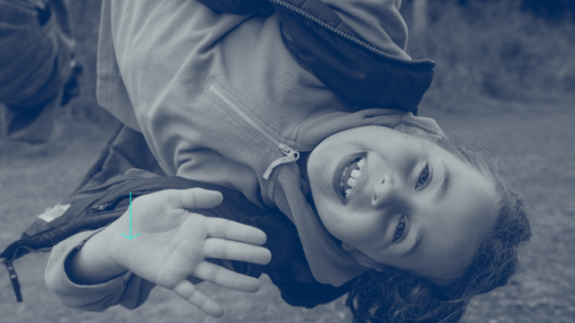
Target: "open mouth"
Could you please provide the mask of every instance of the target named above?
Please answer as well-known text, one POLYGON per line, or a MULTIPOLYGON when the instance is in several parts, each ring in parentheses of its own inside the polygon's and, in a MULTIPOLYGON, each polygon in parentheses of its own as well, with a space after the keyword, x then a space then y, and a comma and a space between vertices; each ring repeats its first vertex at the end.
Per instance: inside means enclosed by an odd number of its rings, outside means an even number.
POLYGON ((356 188, 358 181, 362 175, 362 171, 366 162, 366 158, 365 154, 358 155, 356 154, 341 162, 334 175, 334 187, 341 199, 345 202, 349 200, 356 188))

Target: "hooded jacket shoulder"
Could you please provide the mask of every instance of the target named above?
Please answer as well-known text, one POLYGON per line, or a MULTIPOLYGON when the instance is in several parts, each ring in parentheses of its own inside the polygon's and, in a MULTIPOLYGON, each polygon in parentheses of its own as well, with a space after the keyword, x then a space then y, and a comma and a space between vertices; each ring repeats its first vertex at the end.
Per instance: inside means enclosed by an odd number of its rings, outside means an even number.
POLYGON ((432 82, 434 62, 426 59, 413 60, 405 51, 407 43, 407 27, 399 12, 401 0, 370 1, 366 0, 311 0, 307 1, 287 0, 229 0, 207 1, 199 1, 214 10, 233 13, 258 13, 268 15, 275 11, 282 23, 281 31, 284 43, 292 56, 303 68, 308 69, 325 84, 345 99, 350 105, 362 108, 369 107, 380 107, 396 109, 404 111, 414 111, 432 82))

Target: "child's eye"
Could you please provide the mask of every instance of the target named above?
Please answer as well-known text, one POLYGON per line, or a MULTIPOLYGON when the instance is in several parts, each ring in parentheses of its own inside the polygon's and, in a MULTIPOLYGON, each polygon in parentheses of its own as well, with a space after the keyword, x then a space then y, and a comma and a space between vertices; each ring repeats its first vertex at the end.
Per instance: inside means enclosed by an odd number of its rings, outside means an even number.
POLYGON ((405 221, 405 217, 406 216, 402 215, 398 224, 394 235, 393 242, 394 242, 401 238, 405 233, 405 228, 406 226, 405 221))
POLYGON ((425 167, 422 171, 416 185, 416 189, 420 187, 426 183, 429 177, 429 166, 427 163, 425 167))

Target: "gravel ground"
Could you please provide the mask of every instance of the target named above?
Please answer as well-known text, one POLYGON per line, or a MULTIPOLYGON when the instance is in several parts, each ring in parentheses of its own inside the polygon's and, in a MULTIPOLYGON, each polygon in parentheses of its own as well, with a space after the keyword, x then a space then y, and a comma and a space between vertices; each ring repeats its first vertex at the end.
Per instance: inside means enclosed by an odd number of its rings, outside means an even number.
MULTIPOLYGON (((536 98, 527 102, 501 102, 480 98, 470 99, 465 105, 451 111, 424 102, 420 110, 422 115, 434 117, 446 132, 455 132, 480 147, 486 147, 499 157, 499 162, 507 171, 509 178, 525 196, 531 211, 531 220, 534 237, 522 253, 523 267, 509 285, 473 300, 463 322, 521 322, 530 323, 575 321, 575 248, 572 237, 575 232, 575 202, 573 198, 575 175, 573 142, 575 137, 573 98, 536 98)), ((58 202, 73 190, 96 157, 114 126, 105 113, 95 112, 93 92, 95 85, 93 76, 99 0, 74 2, 74 19, 83 24, 78 29, 80 43, 79 54, 87 69, 82 81, 83 95, 63 110, 49 143, 35 146, 0 139, 0 249, 15 240, 40 212, 58 202), (94 124, 87 119, 98 119, 94 124)), ((147 303, 135 311, 114 307, 102 313, 88 313, 67 308, 59 303, 46 288, 43 281, 43 272, 48 254, 25 256, 14 264, 19 274, 25 303, 16 303, 6 271, 0 268, 0 321, 10 323, 41 322, 273 322, 350 322, 351 318, 342 299, 312 310, 293 308, 283 303, 277 290, 266 276, 262 278, 262 288, 256 294, 243 294, 205 284, 200 286, 204 292, 225 305, 226 315, 220 320, 208 317, 171 293, 156 288, 147 303)))

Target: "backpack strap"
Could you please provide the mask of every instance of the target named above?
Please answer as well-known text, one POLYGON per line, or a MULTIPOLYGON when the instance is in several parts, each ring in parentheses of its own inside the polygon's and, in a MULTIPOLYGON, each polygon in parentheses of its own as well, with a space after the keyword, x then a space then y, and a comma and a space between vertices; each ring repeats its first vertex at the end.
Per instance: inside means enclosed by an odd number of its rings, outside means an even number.
POLYGON ((17 302, 21 302, 23 301, 20 289, 20 285, 18 280, 18 276, 15 271, 11 261, 10 259, 5 259, 4 262, 3 262, 7 269, 9 274, 9 277, 11 281, 15 295, 16 295, 17 302))

